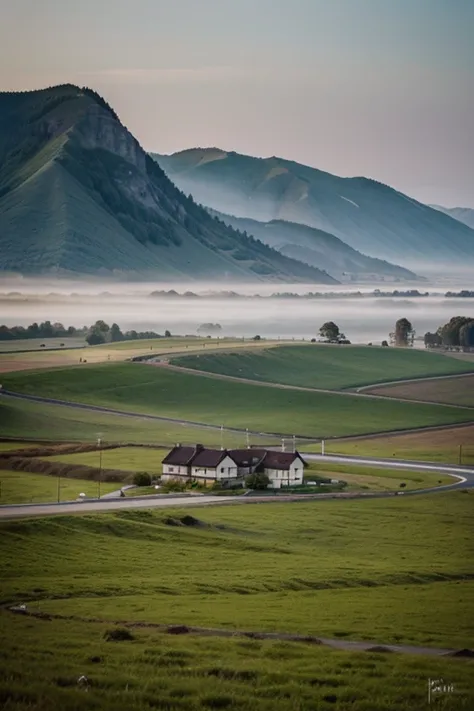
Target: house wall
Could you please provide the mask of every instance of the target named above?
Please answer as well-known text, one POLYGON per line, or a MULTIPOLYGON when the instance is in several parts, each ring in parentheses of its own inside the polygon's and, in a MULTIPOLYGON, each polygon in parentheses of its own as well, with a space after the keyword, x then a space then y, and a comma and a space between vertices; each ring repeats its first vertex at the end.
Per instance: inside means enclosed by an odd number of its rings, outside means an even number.
POLYGON ((238 470, 234 461, 229 457, 225 457, 223 461, 215 468, 191 467, 191 478, 199 480, 206 480, 219 481, 231 479, 236 479, 238 476, 238 470))
POLYGON ((163 475, 167 475, 167 474, 171 475, 175 477, 180 476, 189 476, 189 469, 186 465, 180 466, 177 465, 163 464, 163 475))
POLYGON ((304 470, 303 463, 297 458, 290 466, 289 470, 271 469, 265 468, 264 473, 270 478, 270 488, 280 488, 284 486, 295 486, 303 484, 303 478, 304 470))

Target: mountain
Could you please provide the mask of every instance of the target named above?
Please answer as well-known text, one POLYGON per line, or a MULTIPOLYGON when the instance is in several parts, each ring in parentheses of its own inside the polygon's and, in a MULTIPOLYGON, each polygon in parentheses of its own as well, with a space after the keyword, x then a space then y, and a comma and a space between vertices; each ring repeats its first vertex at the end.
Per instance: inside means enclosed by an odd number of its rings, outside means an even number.
POLYGON ((332 284, 337 282, 323 271, 288 258, 256 240, 242 235, 215 218, 176 188, 155 161, 147 155, 110 106, 93 91, 70 84, 39 91, 16 93, 0 93, 0 270, 27 273, 132 273, 155 278, 173 278, 300 281, 332 284))
POLYGON ((155 159, 175 183, 199 202, 221 212, 266 222, 280 220, 307 225, 335 235, 355 249, 372 256, 397 262, 411 268, 430 263, 444 268, 448 263, 474 264, 474 232, 468 226, 385 185, 365 177, 343 178, 278 157, 256 158, 214 148, 204 149, 194 148, 168 156, 154 155, 155 159))
POLYGON ((431 205, 430 207, 442 212, 459 221, 463 223, 469 227, 474 230, 474 208, 466 208, 460 207, 452 208, 448 208, 436 205, 431 205))
POLYGON ((364 279, 403 280, 414 281, 421 278, 411 271, 385 261, 367 256, 354 249, 332 234, 304 225, 278 220, 273 220, 265 223, 246 218, 238 218, 211 210, 211 214, 216 215, 225 223, 242 232, 247 232, 285 255, 323 268, 338 279, 360 281, 364 279))

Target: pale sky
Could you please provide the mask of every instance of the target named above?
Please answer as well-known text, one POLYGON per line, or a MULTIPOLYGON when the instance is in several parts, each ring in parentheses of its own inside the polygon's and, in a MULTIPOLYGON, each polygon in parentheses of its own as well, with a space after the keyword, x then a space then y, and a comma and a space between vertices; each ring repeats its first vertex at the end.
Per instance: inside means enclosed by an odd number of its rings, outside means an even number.
POLYGON ((0 89, 25 90, 66 82, 90 86, 104 96, 145 149, 165 153, 196 146, 214 146, 258 156, 278 155, 343 176, 365 175, 389 184, 425 202, 474 207, 474 0, 73 0, 0 0, 0 89))

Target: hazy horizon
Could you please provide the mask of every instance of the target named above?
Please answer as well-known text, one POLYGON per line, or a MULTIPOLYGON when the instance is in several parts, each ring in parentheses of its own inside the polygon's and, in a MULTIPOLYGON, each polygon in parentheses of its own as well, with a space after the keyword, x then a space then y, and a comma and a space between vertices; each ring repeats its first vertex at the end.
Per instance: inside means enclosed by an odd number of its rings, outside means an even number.
POLYGON ((290 4, 282 0, 242 0, 238 3, 228 0, 174 0, 138 0, 132 5, 124 0, 85 0, 79 5, 46 0, 38 5, 31 0, 19 0, 4 7, 0 32, 0 88, 6 90, 32 90, 66 82, 92 87, 105 97, 146 150, 169 154, 186 148, 212 146, 260 157, 276 155, 343 176, 365 176, 383 182, 425 203, 474 208, 474 138, 471 125, 474 112, 474 46, 470 38, 474 22, 474 2, 459 0, 449 5, 439 0, 384 2, 377 0, 296 0, 290 4))

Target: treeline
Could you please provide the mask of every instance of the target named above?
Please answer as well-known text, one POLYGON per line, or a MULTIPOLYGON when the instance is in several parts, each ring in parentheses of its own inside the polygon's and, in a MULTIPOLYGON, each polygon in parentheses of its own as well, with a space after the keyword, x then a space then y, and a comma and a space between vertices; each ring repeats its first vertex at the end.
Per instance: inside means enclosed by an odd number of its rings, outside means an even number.
POLYGON ((66 327, 60 323, 52 323, 48 321, 39 324, 35 322, 26 327, 20 326, 7 327, 6 325, 0 325, 0 340, 39 339, 73 337, 83 337, 89 345, 129 340, 170 337, 171 333, 167 330, 163 336, 153 331, 141 331, 131 330, 123 332, 116 322, 110 326, 102 320, 98 320, 93 325, 79 328, 72 326, 66 327))
MULTIPOLYGON (((96 345, 106 343, 124 341, 128 340, 147 339, 161 338, 162 336, 156 332, 150 331, 137 332, 136 330, 130 330, 123 333, 118 324, 114 323, 110 326, 102 320, 99 320, 87 330, 86 340, 89 345, 96 345)), ((169 330, 165 331, 164 337, 171 337, 169 330)))
POLYGON ((85 336, 88 330, 87 327, 77 328, 73 326, 66 327, 60 323, 51 323, 49 320, 39 324, 35 322, 26 327, 18 326, 8 327, 5 325, 0 325, 0 340, 13 340, 43 338, 57 338, 79 336, 85 336))
POLYGON ((435 333, 427 332, 424 336, 424 343, 426 348, 449 348, 453 347, 460 348, 474 348, 474 318, 459 316, 455 316, 447 323, 439 327, 435 333))

